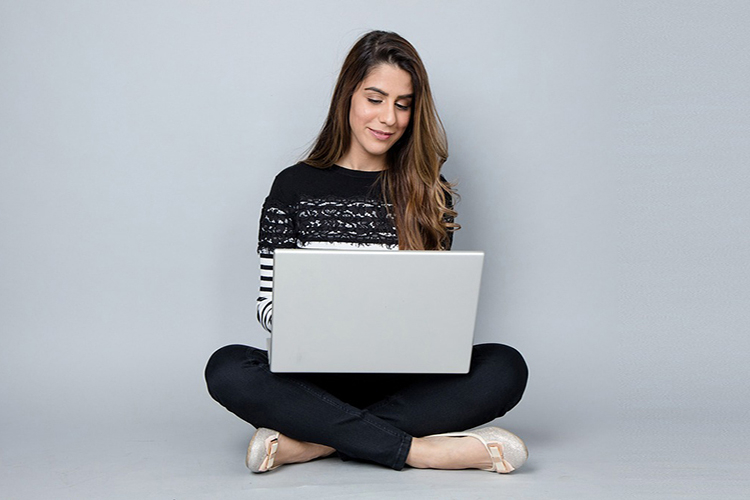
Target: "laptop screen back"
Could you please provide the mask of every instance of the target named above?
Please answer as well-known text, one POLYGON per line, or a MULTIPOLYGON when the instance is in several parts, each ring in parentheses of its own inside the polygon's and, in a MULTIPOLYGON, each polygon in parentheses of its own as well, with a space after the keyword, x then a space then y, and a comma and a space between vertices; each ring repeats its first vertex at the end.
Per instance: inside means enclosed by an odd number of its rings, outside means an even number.
POLYGON ((271 342, 271 370, 275 372, 402 373, 468 373, 483 260, 483 252, 340 250, 299 250, 277 249, 274 256, 273 331, 271 342))

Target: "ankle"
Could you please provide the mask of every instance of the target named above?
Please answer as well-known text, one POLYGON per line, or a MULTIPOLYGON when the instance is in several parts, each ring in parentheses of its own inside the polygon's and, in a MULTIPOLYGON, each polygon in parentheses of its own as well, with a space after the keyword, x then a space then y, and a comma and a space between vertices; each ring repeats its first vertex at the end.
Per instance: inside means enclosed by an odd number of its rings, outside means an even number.
POLYGON ((406 459, 406 464, 415 468, 435 468, 435 457, 440 451, 430 439, 422 438, 412 438, 411 447, 406 459))

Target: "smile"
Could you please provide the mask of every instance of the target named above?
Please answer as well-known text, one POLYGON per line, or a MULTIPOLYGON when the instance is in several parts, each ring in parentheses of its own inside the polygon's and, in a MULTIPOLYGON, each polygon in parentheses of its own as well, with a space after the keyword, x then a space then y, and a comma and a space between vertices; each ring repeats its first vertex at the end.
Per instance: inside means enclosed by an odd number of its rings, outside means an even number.
POLYGON ((394 133, 389 133, 369 128, 368 127, 369 132, 377 139, 383 141, 389 139, 393 134, 394 133))

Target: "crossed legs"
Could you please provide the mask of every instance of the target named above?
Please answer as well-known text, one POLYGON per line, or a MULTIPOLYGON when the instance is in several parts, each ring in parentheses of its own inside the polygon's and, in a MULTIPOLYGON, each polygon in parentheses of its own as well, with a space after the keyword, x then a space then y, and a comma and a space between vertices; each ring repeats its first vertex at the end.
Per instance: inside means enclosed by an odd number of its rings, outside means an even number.
POLYGON ((206 369, 206 378, 210 394, 222 405, 255 427, 268 427, 280 431, 276 464, 304 461, 337 452, 345 460, 350 458, 374 462, 399 470, 406 464, 416 467, 457 468, 473 467, 487 452, 475 439, 420 438, 430 434, 461 430, 478 426, 502 415, 518 403, 524 391, 527 377, 526 365, 520 354, 510 347, 497 344, 482 344, 474 347, 470 372, 465 375, 318 375, 274 374, 269 371, 266 352, 255 348, 235 345, 219 349, 211 358, 206 369))

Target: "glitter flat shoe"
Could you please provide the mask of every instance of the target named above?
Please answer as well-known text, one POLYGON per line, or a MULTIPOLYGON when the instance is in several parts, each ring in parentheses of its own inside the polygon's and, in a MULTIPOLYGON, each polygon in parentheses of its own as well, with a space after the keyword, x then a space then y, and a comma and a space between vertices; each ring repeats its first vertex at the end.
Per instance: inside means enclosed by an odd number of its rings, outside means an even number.
POLYGON ((516 435, 508 431, 498 427, 486 427, 470 432, 459 432, 439 434, 425 437, 434 437, 438 436, 453 437, 472 437, 478 439, 485 447, 491 458, 493 464, 491 468, 485 470, 500 473, 508 473, 521 467, 526 461, 528 457, 528 451, 523 441, 516 435))
POLYGON ((245 462, 248 469, 255 473, 260 473, 269 471, 279 467, 279 465, 274 466, 275 455, 278 447, 278 442, 279 432, 265 428, 258 428, 250 441, 248 448, 245 462))

